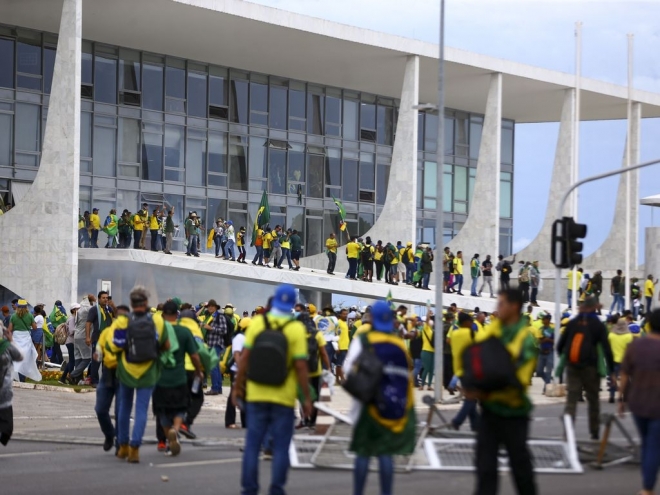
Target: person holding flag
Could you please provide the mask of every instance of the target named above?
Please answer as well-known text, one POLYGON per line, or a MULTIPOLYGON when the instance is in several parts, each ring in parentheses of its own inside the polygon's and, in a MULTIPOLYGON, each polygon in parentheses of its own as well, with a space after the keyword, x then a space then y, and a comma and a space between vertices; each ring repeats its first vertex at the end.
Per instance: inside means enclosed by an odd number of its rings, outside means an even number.
POLYGON ((270 220, 270 212, 267 194, 264 190, 262 197, 255 219, 252 232, 252 236, 250 246, 255 246, 257 251, 252 263, 254 265, 258 265, 263 266, 263 231, 261 227, 267 224, 270 220))
POLYGON ((346 217, 346 212, 344 207, 341 201, 332 196, 333 201, 336 205, 338 214, 340 218, 339 229, 343 232, 347 232, 347 225, 345 221, 346 217))

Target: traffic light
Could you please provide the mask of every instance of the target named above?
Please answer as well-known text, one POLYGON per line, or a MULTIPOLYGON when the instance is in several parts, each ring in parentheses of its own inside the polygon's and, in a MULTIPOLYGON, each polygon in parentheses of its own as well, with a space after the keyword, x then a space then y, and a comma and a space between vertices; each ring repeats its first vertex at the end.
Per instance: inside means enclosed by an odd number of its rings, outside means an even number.
POLYGON ((583 243, 578 240, 586 237, 587 231, 587 225, 576 223, 572 217, 564 217, 560 220, 556 220, 553 225, 551 251, 551 258, 556 267, 563 268, 569 268, 582 263, 583 257, 582 255, 583 243))

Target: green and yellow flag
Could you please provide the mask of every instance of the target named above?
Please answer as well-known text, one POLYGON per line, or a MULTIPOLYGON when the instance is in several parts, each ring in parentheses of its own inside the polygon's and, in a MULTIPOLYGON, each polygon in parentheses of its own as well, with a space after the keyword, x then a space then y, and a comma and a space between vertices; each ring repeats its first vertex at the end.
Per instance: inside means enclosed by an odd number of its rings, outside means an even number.
POLYGON ((345 231, 347 226, 345 220, 346 216, 346 212, 344 207, 341 201, 332 196, 332 198, 337 208, 338 213, 340 217, 340 222, 339 227, 341 231, 345 231))
POLYGON ((260 227, 267 224, 270 220, 270 211, 266 191, 263 191, 262 198, 256 215, 252 233, 251 246, 254 246, 257 236, 258 231, 260 227))

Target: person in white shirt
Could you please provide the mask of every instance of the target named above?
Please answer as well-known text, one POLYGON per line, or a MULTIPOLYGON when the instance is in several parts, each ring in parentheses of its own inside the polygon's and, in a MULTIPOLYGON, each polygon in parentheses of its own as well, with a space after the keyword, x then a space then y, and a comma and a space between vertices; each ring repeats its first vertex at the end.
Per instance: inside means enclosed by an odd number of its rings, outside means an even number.
POLYGON ((224 253, 225 259, 231 261, 235 261, 234 249, 235 241, 235 232, 232 221, 228 220, 225 225, 226 225, 226 230, 225 232, 227 241, 224 249, 224 253))
MULTIPOLYGON (((231 386, 233 390, 235 380, 238 370, 238 364, 243 348, 245 340, 245 331, 251 323, 251 318, 245 317, 240 320, 232 341, 231 351, 233 356, 233 363, 230 369, 231 386)), ((229 392, 225 414, 225 427, 231 429, 236 429, 240 427, 236 423, 236 405, 232 400, 232 391, 229 392)), ((241 428, 247 428, 245 411, 245 407, 240 407, 241 428)))

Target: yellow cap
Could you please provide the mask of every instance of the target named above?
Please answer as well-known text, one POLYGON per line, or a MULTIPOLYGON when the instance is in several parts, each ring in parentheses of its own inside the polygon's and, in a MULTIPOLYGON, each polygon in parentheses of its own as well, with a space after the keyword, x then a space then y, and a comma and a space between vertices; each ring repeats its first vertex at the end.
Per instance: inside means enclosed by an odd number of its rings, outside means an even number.
POLYGON ((238 325, 240 329, 246 329, 251 323, 251 318, 249 317, 245 317, 240 320, 238 325))
POLYGON ((315 305, 311 303, 309 304, 308 305, 308 309, 311 316, 313 316, 317 314, 317 309, 315 305))
POLYGON ((26 300, 22 299, 19 299, 17 303, 17 306, 20 307, 27 307, 28 304, 26 300))

